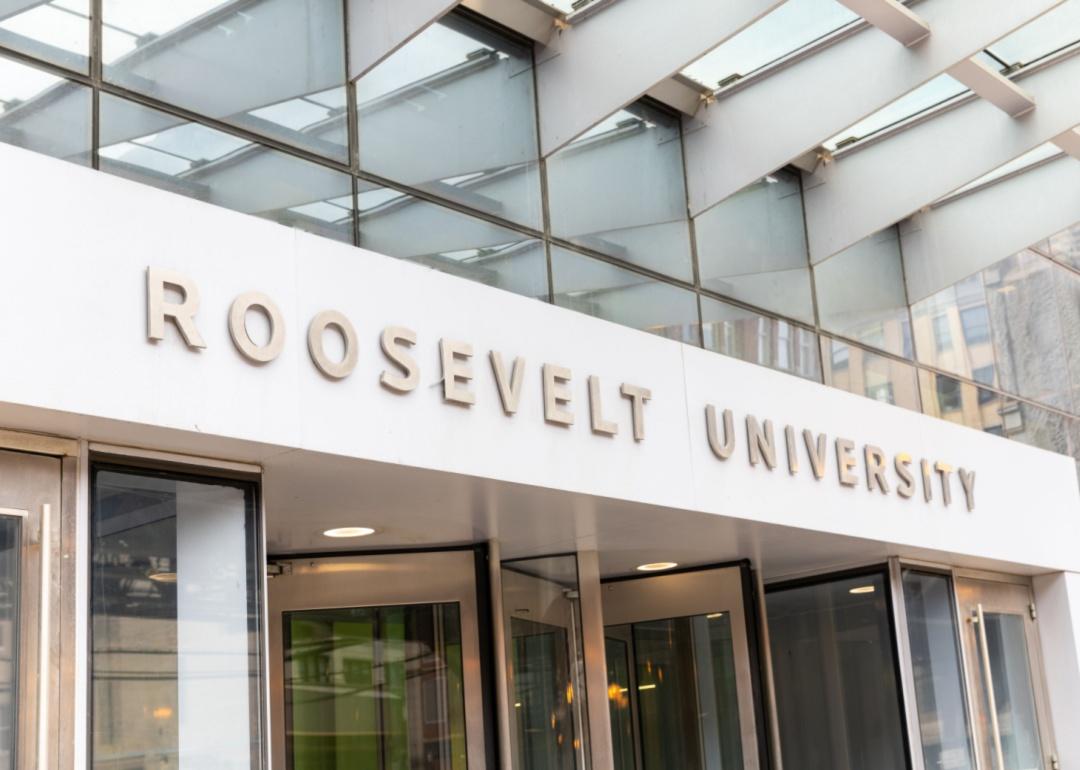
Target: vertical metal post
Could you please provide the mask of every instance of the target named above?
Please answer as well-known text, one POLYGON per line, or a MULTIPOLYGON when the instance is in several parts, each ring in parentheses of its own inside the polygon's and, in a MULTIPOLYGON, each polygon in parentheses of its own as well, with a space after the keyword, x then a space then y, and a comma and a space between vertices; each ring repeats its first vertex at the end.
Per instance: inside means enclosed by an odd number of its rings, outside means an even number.
POLYGON ((757 584, 758 615, 760 619, 760 639, 761 657, 764 679, 765 700, 768 713, 768 729, 772 770, 783 770, 782 754, 775 684, 775 676, 772 659, 770 634, 768 620, 765 588, 761 568, 754 571, 757 584))
POLYGON ((501 579, 501 556, 499 542, 494 539, 488 541, 492 620, 492 633, 495 650, 495 680, 497 712, 497 723, 499 735, 499 761, 503 770, 512 770, 512 737, 510 719, 509 681, 508 674, 508 650, 505 629, 501 579))
POLYGON ((991 725, 997 770, 1005 770, 1005 765, 995 692, 991 661, 990 660, 983 605, 979 603, 976 608, 973 620, 977 626, 980 650, 982 659, 984 680, 991 725))
POLYGON ((599 564, 599 557, 597 551, 580 551, 578 555, 578 569, 587 693, 587 711, 589 722, 589 743, 591 751, 592 770, 613 770, 613 752, 610 717, 607 694, 608 684, 599 564))
POLYGON ((908 742, 913 770, 924 770, 925 766, 915 684, 905 599, 903 591, 902 571, 899 559, 894 557, 889 560, 889 577, 900 667, 900 675, 904 706, 904 716, 907 726, 908 742))

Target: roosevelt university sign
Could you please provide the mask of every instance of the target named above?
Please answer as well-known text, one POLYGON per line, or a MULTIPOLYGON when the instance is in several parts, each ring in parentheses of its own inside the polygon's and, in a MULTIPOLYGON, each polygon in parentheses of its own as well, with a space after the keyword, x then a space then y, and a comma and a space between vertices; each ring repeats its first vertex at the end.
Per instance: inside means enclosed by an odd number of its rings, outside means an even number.
MULTIPOLYGON (((932 501, 938 493, 946 507, 952 504, 956 486, 969 512, 975 509, 975 471, 956 466, 940 458, 915 458, 901 450, 890 454, 871 443, 858 447, 852 440, 788 424, 778 430, 771 420, 745 414, 737 430, 735 413, 712 404, 701 404, 711 453, 720 463, 729 463, 739 450, 740 440, 745 442, 745 457, 751 467, 777 471, 781 458, 788 474, 802 474, 804 458, 807 470, 818 481, 825 480, 828 455, 835 455, 836 482, 846 487, 864 486, 869 493, 932 501)), ((173 324, 190 350, 207 348, 196 319, 201 307, 197 283, 182 273, 150 267, 146 274, 147 338, 154 343, 165 339, 166 324, 173 324)), ((278 358, 287 343, 285 318, 272 298, 255 291, 236 296, 226 315, 230 337, 238 353, 252 365, 265 365, 278 358), (269 323, 266 339, 258 342, 248 333, 247 318, 250 313, 261 313, 269 323)), ((338 310, 328 309, 316 314, 309 322, 306 343, 312 364, 325 378, 341 382, 357 373, 359 336, 349 319, 338 310), (325 348, 327 333, 340 336, 340 353, 332 357, 325 348)), ((608 404, 600 377, 587 375, 587 413, 591 432, 615 438, 620 433, 616 402, 620 402, 634 442, 646 441, 647 405, 655 396, 648 387, 623 381, 608 404)), ((418 388, 422 365, 411 352, 418 339, 417 331, 403 325, 389 325, 380 330, 379 344, 387 365, 375 375, 385 392, 404 397, 418 388)), ((476 406, 476 352, 470 342, 440 338, 437 361, 443 402, 468 409, 476 406)), ((574 425, 578 414, 571 386, 573 374, 569 368, 553 362, 539 365, 544 420, 559 429, 574 425)), ((498 350, 489 350, 486 356, 503 413, 510 419, 518 414, 528 363, 521 355, 508 362, 498 350)))

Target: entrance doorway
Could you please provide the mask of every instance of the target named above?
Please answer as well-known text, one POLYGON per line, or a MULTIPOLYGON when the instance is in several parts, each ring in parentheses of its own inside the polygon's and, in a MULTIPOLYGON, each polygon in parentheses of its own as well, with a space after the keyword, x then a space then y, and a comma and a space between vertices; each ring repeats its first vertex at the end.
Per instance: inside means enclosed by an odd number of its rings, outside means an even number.
POLYGON ((1005 582, 957 577, 955 583, 961 618, 961 631, 973 717, 972 721, 979 767, 985 770, 1051 770, 1055 765, 1053 746, 1040 656, 1034 599, 1030 585, 1025 582, 1005 582))
POLYGON ((476 554, 471 550, 401 554, 328 557, 275 562, 278 574, 270 580, 268 592, 272 744, 273 766, 296 770, 322 770, 333 766, 387 770, 404 767, 428 770, 486 770, 488 764, 477 586, 476 554))
POLYGON ((740 566, 608 581, 602 590, 609 689, 608 693, 615 770, 758 770, 760 761, 752 666, 752 644, 748 635, 745 600, 747 574, 740 566))

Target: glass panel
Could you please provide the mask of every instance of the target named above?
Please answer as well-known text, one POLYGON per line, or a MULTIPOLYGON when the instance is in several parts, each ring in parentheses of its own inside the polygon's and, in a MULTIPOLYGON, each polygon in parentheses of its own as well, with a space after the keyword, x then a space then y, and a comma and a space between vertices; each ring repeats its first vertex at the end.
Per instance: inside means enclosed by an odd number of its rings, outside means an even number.
POLYGON ((574 555, 507 562, 502 565, 502 588, 510 650, 511 701, 514 709, 513 759, 516 770, 583 770, 589 767, 584 696, 584 667, 577 566, 574 555))
POLYGON ((1029 64, 1047 55, 1070 45, 1080 40, 1080 4, 1065 2, 990 46, 988 50, 996 56, 1011 65, 1018 64, 1029 64))
POLYGON ((856 340, 866 345, 908 358, 912 357, 911 329, 907 304, 898 230, 894 227, 867 238, 817 265, 814 269, 819 314, 822 328, 856 340))
POLYGON ((975 760, 972 752, 963 676, 963 668, 954 609, 955 604, 950 577, 906 570, 902 573, 909 640, 925 767, 929 770, 975 770, 975 760))
POLYGON ((547 262, 543 243, 512 230, 480 220, 391 189, 371 186, 361 181, 363 188, 358 197, 358 214, 361 246, 380 253, 416 262, 441 271, 528 296, 548 300, 547 262))
POLYGON ((821 337, 825 384, 880 401, 916 411, 920 410, 918 382, 915 367, 828 337, 821 337))
POLYGON ((720 203, 694 219, 702 288, 809 323, 814 320, 800 181, 788 172, 777 172, 720 203))
POLYGON ((840 28, 860 19, 857 15, 834 0, 787 0, 776 9, 683 70, 683 74, 713 89, 735 75, 745 76, 808 45, 840 28))
POLYGON ((552 247, 551 252, 555 304, 693 345, 699 344, 697 298, 694 293, 565 249, 552 247))
POLYGON ((105 171, 234 210, 241 211, 349 243, 353 241, 351 178, 346 174, 249 142, 244 139, 106 94, 100 94, 100 168, 105 171))
POLYGON ((608 693, 613 749, 613 770, 636 770, 635 751, 635 739, 630 695, 633 684, 631 680, 629 643, 620 639, 608 637, 604 640, 609 686, 608 693))
POLYGON ((820 770, 824 768, 873 768, 877 770, 906 770, 899 688, 887 598, 888 585, 882 574, 873 574, 771 589, 766 596, 781 745, 785 768, 792 770, 820 770))
POLYGON ((104 77, 111 82, 162 101, 257 132, 338 160, 347 161, 347 136, 343 4, 338 0, 145 0, 102 0, 104 77))
POLYGON ((92 100, 91 89, 7 58, 0 57, 0 141, 84 165, 90 165, 91 151, 91 122, 92 100))
POLYGON ((131 766, 173 768, 191 765, 236 770, 261 767, 260 703, 261 699, 258 600, 260 567, 256 561, 254 491, 251 485, 142 471, 96 468, 92 473, 91 531, 91 701, 92 767, 131 766))
POLYGON ((572 241, 576 244, 690 282, 693 276, 679 120, 647 105, 636 104, 613 115, 550 158, 547 163, 548 189, 552 234, 572 241))
POLYGON ((993 680, 993 687, 1006 770, 1037 770, 1043 767, 1042 755, 1023 616, 988 612, 985 617, 988 653, 993 680))
POLYGON ((90 0, 0 0, 0 45, 75 71, 88 72, 90 36, 90 0))
POLYGON ((796 325, 706 297, 701 297, 704 344, 710 350, 816 381, 821 382, 820 358, 816 334, 812 331, 796 325))
POLYGON ((537 135, 531 50, 452 14, 431 26, 357 81, 360 164, 364 170, 536 229, 542 229, 537 135))
POLYGON ((1059 147, 1052 142, 1047 142, 984 175, 951 193, 940 200, 947 200, 994 181, 1040 163, 1056 156, 1067 157, 1059 147))
POLYGON ((18 699, 17 695, 19 662, 18 649, 20 634, 19 606, 20 602, 21 519, 4 515, 0 519, 0 769, 15 770, 16 764, 18 699))
POLYGON ((287 748, 293 770, 324 770, 343 767, 430 770, 465 770, 466 760, 461 635, 459 609, 455 603, 388 607, 315 610, 285 613, 285 633, 287 748))
POLYGON ((1080 224, 1071 228, 1055 235, 1049 239, 1049 247, 1051 256, 1055 259, 1080 271, 1080 224))

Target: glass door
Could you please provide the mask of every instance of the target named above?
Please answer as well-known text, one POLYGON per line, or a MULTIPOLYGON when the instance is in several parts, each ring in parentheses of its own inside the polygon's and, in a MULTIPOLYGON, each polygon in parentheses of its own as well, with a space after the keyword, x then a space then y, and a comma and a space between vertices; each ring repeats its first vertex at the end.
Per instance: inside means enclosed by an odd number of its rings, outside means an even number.
POLYGON ((759 752, 743 586, 745 576, 739 566, 607 582, 602 590, 614 765, 617 770, 758 770, 759 752))
POLYGON ((963 626, 963 641, 979 763, 981 770, 1052 770, 1053 744, 1046 709, 1033 597, 1030 586, 1018 583, 956 578, 956 590, 963 626))
POLYGON ((274 767, 304 770, 485 770, 485 746, 474 555, 472 551, 309 559, 278 563, 281 571, 269 584, 272 708, 274 767))

